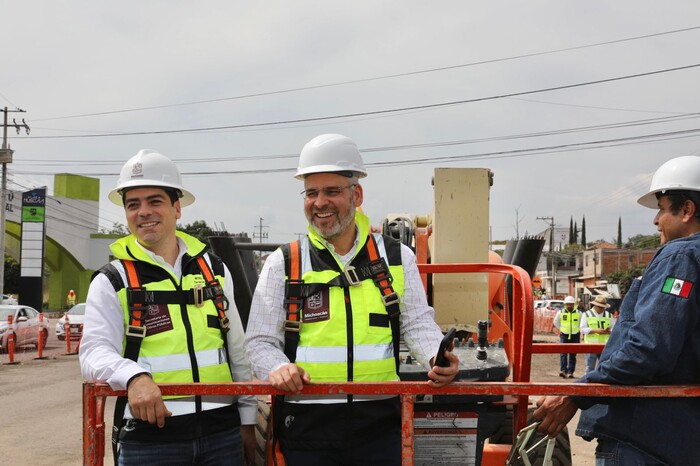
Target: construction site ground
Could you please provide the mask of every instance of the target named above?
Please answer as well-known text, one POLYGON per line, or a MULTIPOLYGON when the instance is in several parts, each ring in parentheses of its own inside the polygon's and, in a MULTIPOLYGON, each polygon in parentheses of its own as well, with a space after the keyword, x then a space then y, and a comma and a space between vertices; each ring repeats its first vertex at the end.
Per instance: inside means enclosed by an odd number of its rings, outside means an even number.
MULTIPOLYGON (((57 340, 51 326, 50 337, 44 352, 48 359, 36 360, 37 354, 35 348, 20 349, 15 356, 16 365, 7 365, 8 354, 0 354, 0 409, 0 415, 4 421, 0 425, 0 450, 2 454, 2 464, 31 465, 37 466, 82 465, 82 382, 77 355, 67 355, 66 343, 57 340)), ((559 369, 558 354, 533 355, 532 380, 539 382, 562 382, 558 375, 559 369)), ((586 442, 572 434, 579 415, 569 424, 574 466, 591 466, 595 464, 594 453, 595 443, 586 442)), ((106 419, 108 440, 110 434, 112 409, 114 398, 110 397, 107 402, 106 419)), ((559 337, 548 334, 536 334, 535 342, 557 342, 559 337)), ((105 464, 112 464, 109 444, 106 448, 105 464)), ((579 355, 579 376, 584 370, 584 355, 579 355)))

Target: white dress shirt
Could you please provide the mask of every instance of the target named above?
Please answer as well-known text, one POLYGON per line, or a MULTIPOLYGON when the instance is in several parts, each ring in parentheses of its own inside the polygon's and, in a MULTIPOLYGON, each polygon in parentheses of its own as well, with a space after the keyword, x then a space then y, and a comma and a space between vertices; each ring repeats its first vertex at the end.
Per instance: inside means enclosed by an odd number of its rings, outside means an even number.
MULTIPOLYGON (((136 374, 148 372, 136 362, 122 357, 122 348, 124 336, 124 314, 118 296, 108 278, 103 274, 99 274, 93 280, 88 291, 84 324, 84 331, 79 350, 82 376, 87 380, 108 383, 113 390, 125 390, 127 382, 136 374)), ((225 280, 224 293, 230 304, 226 314, 229 319, 229 330, 226 334, 229 359, 233 380, 237 382, 250 381, 252 377, 250 365, 245 355, 243 327, 235 304, 232 279, 228 269, 224 264, 224 274, 225 280)), ((255 425, 257 421, 257 401, 255 396, 242 396, 237 399, 242 425, 255 425)), ((179 254, 173 267, 161 257, 143 248, 159 265, 173 273, 181 281, 181 259, 187 251, 187 245, 178 237, 179 254)), ((127 418, 129 411, 127 406, 127 418)))
MULTIPOLYGON (((290 362, 283 352, 284 344, 284 336, 283 323, 286 318, 286 311, 283 304, 285 289, 285 279, 284 260, 282 252, 279 248, 267 258, 258 281, 252 302, 246 334, 246 350, 255 375, 260 380, 267 381, 269 373, 290 362)), ((413 357, 427 369, 431 369, 429 362, 436 354, 443 335, 439 327, 435 322, 433 308, 428 305, 426 295, 416 263, 415 255, 408 247, 401 244, 401 255, 404 277, 404 293, 400 305, 400 327, 401 335, 413 357)), ((345 267, 355 255, 358 244, 357 239, 351 251, 342 256, 335 254, 333 246, 326 242, 327 247, 345 267)))

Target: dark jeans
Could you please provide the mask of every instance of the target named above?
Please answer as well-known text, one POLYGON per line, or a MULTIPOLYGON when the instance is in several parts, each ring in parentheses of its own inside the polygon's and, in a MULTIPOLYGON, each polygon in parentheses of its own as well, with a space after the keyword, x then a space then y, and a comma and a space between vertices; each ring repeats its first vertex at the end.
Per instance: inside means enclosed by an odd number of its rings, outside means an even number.
POLYGON ((596 462, 596 466, 664 466, 665 464, 653 458, 641 451, 624 443, 613 440, 599 439, 595 454, 596 462))
POLYGON ((118 463, 121 466, 160 465, 164 466, 179 465, 226 466, 243 466, 243 456, 242 443, 239 426, 235 428, 217 433, 204 436, 194 440, 164 443, 127 440, 119 441, 121 446, 118 463))
MULTIPOLYGON (((560 353, 560 371, 563 372, 572 374, 575 372, 576 362, 576 353, 560 353)), ((574 334, 570 336, 564 333, 560 333, 560 343, 580 343, 580 333, 574 334)))
POLYGON ((299 450, 292 450, 282 447, 287 466, 401 466, 401 433, 400 426, 399 425, 380 435, 374 436, 372 440, 354 448, 336 449, 299 450))

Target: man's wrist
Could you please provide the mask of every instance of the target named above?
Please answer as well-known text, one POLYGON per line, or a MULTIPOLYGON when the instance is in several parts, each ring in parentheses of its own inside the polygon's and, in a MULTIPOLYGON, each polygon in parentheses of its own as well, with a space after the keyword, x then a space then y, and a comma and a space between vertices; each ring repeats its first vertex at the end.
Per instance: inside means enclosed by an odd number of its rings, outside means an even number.
POLYGON ((151 378, 151 375, 147 372, 142 372, 137 374, 136 374, 133 376, 127 381, 126 387, 127 391, 129 387, 132 382, 136 379, 142 376, 146 376, 150 378, 151 378))

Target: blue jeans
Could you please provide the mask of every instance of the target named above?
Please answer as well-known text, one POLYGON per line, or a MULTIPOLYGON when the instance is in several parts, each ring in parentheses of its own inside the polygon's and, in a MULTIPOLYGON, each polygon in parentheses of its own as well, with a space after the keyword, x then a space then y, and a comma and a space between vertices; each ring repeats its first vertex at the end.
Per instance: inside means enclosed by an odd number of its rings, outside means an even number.
POLYGON ((613 440, 603 439, 598 439, 598 445, 595 452, 596 466, 665 466, 666 464, 657 460, 637 449, 624 443, 613 440))
MULTIPOLYGON (((576 362, 576 353, 560 353, 560 371, 565 373, 569 373, 573 374, 575 372, 576 362)), ((569 339, 569 335, 560 332, 560 343, 580 343, 580 333, 574 334, 569 339)))
POLYGON ((176 465, 237 466, 243 466, 243 453, 240 429, 237 427, 233 429, 186 441, 165 443, 134 441, 129 440, 120 442, 120 449, 118 464, 124 466, 160 465, 165 466, 176 465))
POLYGON ((595 370, 597 363, 598 362, 600 358, 600 354, 598 353, 587 353, 586 356, 586 373, 590 372, 594 370, 595 370))

